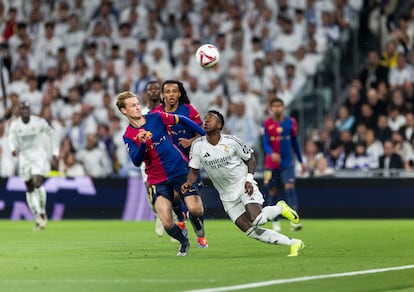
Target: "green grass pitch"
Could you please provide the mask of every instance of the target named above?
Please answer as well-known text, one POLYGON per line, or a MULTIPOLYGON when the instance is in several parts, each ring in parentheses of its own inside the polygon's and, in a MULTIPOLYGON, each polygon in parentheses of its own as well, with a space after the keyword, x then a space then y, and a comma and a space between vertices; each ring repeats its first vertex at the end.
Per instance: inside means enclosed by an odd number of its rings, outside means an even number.
MULTIPOLYGON (((160 238, 154 234, 154 222, 92 221, 71 221, 49 222, 47 229, 41 232, 31 232, 33 222, 0 220, 1 231, 0 254, 0 291, 77 291, 181 291, 222 287, 283 279, 394 267, 414 264, 414 220, 304 220, 304 230, 294 233, 289 230, 287 221, 282 222, 283 232, 289 236, 301 238, 307 246, 302 257, 288 258, 289 247, 270 245, 248 238, 228 220, 207 220, 205 225, 209 249, 198 249, 192 228, 188 225, 192 245, 188 257, 176 257, 178 243, 172 243, 166 235, 160 238)), ((242 291, 374 291, 414 291, 414 269, 407 269, 344 277, 328 278, 251 288, 242 291)))

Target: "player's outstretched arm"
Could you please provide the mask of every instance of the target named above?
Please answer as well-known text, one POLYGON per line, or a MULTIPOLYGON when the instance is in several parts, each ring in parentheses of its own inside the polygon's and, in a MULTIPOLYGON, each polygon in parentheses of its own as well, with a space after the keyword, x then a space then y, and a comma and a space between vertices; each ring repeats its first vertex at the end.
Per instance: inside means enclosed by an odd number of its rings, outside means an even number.
POLYGON ((198 125, 190 119, 182 115, 178 114, 175 115, 178 117, 178 123, 182 124, 183 125, 187 128, 194 132, 195 132, 203 136, 205 135, 205 131, 198 125))

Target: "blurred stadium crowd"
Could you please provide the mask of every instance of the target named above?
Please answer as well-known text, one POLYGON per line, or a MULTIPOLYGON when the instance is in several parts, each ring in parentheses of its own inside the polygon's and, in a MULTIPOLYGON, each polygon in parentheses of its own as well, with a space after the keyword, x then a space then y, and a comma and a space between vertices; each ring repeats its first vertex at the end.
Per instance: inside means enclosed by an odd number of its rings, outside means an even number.
MULTIPOLYGON (((0 0, 0 53, 1 61, 0 150, 1 163, 0 176, 7 177, 16 173, 16 163, 9 151, 6 140, 8 123, 18 114, 19 101, 30 101, 33 114, 43 116, 56 131, 61 143, 59 172, 66 176, 89 175, 93 177, 140 175, 140 171, 131 164, 122 139, 125 123, 114 105, 116 93, 125 90, 135 91, 143 104, 148 103, 144 85, 151 80, 179 79, 184 83, 191 101, 202 117, 212 107, 226 115, 226 131, 241 138, 258 153, 262 153, 260 130, 262 122, 268 114, 267 102, 276 95, 282 98, 287 106, 295 99, 308 78, 312 78, 327 52, 340 42, 341 33, 357 25, 362 10, 368 13, 366 25, 379 45, 360 63, 364 65, 346 89, 346 98, 335 113, 326 115, 324 124, 311 132, 305 142, 303 150, 309 176, 328 175, 345 168, 363 170, 376 169, 389 142, 392 152, 401 156, 404 170, 414 169, 413 67, 414 7, 411 1, 311 0, 84 0, 0 0), (196 64, 194 52, 203 43, 214 43, 220 51, 220 64, 212 69, 206 71, 196 64), (401 2, 406 9, 399 14, 401 2)), ((389 159, 385 159, 385 166, 389 167, 389 159)))

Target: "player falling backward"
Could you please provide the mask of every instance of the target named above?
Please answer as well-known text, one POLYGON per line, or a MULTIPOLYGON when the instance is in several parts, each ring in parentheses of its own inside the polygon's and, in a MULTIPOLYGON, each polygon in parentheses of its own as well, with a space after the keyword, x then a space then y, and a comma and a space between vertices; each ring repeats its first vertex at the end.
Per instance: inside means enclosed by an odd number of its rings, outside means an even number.
POLYGON ((186 192, 191 185, 196 181, 200 167, 203 167, 219 193, 224 209, 233 222, 248 236, 266 243, 285 245, 290 246, 290 256, 297 256, 305 246, 301 240, 290 238, 276 231, 259 227, 280 214, 295 223, 299 223, 299 215, 283 201, 279 201, 276 205, 266 207, 262 209, 263 197, 254 179, 254 174, 256 162, 251 149, 235 136, 220 134, 225 122, 222 114, 214 110, 210 110, 204 118, 203 125, 206 135, 194 141, 191 148, 189 165, 190 171, 187 178, 187 182, 182 185, 182 192, 186 192))
POLYGON ((20 105, 20 117, 12 121, 10 125, 8 140, 12 155, 18 157, 19 171, 19 176, 24 180, 26 187, 26 197, 27 203, 35 219, 36 223, 33 230, 38 231, 44 229, 47 223, 46 208, 47 195, 43 185, 44 176, 49 170, 49 159, 48 146, 45 142, 45 136, 49 138, 47 142, 51 143, 52 147, 52 168, 57 168, 59 146, 54 131, 49 125, 45 119, 36 116, 32 116, 30 112, 30 104, 23 101, 20 105))

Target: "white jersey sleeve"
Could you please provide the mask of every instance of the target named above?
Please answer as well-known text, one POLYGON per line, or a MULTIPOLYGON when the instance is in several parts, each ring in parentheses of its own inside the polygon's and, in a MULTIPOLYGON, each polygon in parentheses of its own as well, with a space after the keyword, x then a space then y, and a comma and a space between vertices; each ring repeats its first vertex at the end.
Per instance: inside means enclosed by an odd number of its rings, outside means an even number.
POLYGON ((194 169, 200 169, 201 165, 200 156, 200 147, 202 143, 202 137, 200 137, 193 142, 190 149, 190 153, 189 158, 190 156, 189 167, 190 167, 194 169))
POLYGON ((227 137, 235 142, 233 143, 237 154, 242 160, 247 161, 251 156, 253 152, 254 151, 241 140, 238 137, 234 136, 229 136, 227 137))

